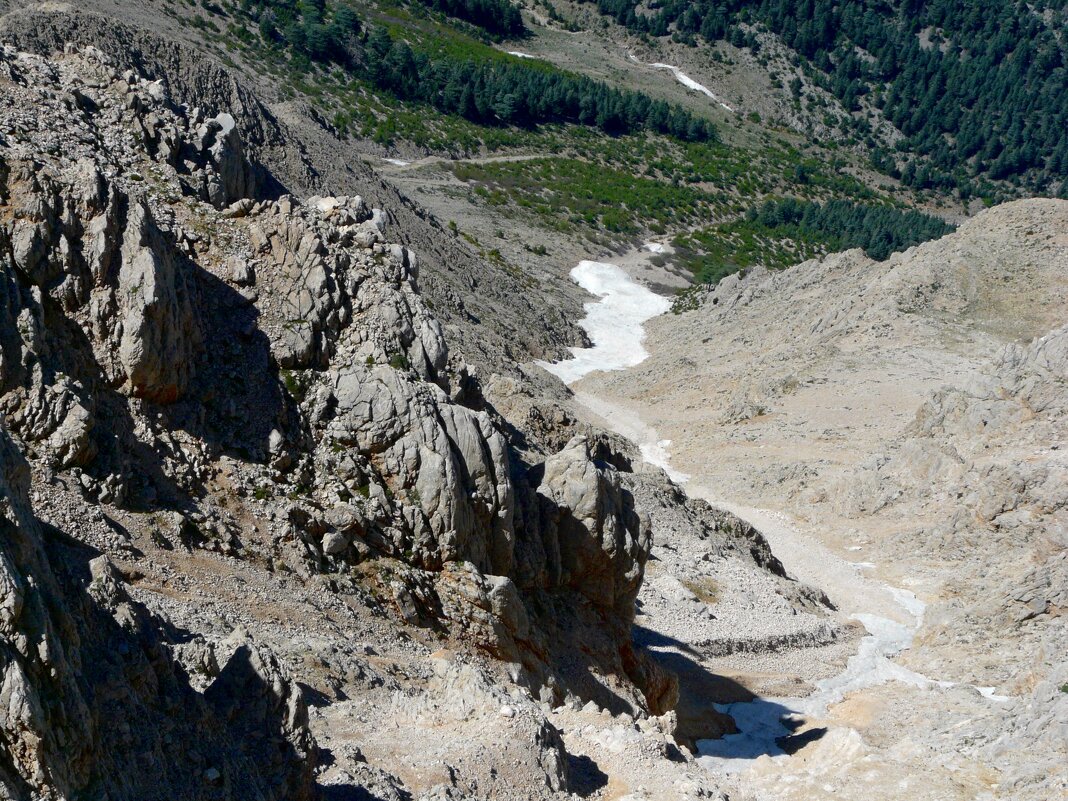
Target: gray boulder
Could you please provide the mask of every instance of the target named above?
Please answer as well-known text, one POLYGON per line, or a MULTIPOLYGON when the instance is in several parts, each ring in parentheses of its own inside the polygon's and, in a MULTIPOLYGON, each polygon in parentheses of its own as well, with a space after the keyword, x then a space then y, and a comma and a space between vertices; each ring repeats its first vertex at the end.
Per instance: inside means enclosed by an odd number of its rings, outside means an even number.
POLYGON ((634 605, 652 543, 652 535, 648 518, 636 511, 629 493, 621 485, 617 471, 609 466, 595 463, 590 452, 590 443, 585 436, 577 436, 562 450, 545 461, 543 478, 537 489, 538 494, 548 502, 561 564, 560 583, 580 592, 596 605, 612 610, 623 620, 632 620, 634 605))

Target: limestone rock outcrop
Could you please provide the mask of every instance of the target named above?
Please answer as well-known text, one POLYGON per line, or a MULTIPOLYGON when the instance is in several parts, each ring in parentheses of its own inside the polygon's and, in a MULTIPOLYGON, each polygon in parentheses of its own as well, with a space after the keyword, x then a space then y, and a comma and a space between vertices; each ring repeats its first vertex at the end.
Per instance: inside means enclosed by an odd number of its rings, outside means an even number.
MULTIPOLYGON (((141 201, 133 205, 126 221, 117 279, 117 293, 122 335, 118 345, 118 356, 132 395, 164 403, 176 401, 188 386, 200 337, 193 305, 191 288, 182 264, 152 222, 149 210, 141 201)), ((98 320, 97 325, 102 328, 111 325, 108 321, 98 320)))
MULTIPOLYGON (((264 172, 247 158, 233 115, 176 104, 163 84, 117 68, 100 50, 72 48, 50 59, 0 49, 0 173, 0 399, 5 549, 2 642, 6 717, 0 720, 10 797, 74 798, 95 786, 114 799, 153 798, 150 779, 174 798, 312 798, 322 753, 312 732, 323 720, 313 705, 366 680, 371 692, 386 684, 356 650, 317 644, 305 628, 283 637, 302 592, 327 622, 384 617, 392 637, 437 637, 504 662, 527 701, 506 704, 513 745, 487 763, 472 758, 465 769, 487 783, 514 761, 546 797, 568 788, 568 759, 545 709, 590 699, 635 716, 666 712, 673 698, 671 679, 644 662, 629 633, 652 533, 614 466, 582 438, 544 459, 521 451, 419 293, 420 263, 413 251, 390 240, 389 216, 355 195, 300 198, 265 190, 264 172), (29 509, 30 475, 40 511, 29 509)), ((347 777, 362 772, 356 755, 344 757, 347 777)))
POLYGON ((649 520, 634 509, 633 500, 622 486, 616 470, 606 465, 598 466, 591 457, 588 440, 579 436, 545 462, 544 476, 536 491, 549 502, 550 513, 549 534, 559 552, 560 566, 560 583, 581 593, 596 605, 612 611, 625 620, 631 616, 652 542, 649 520))
POLYGON ((109 798, 138 799, 159 797, 160 790, 188 799, 228 798, 311 799, 315 745, 308 732, 305 703, 300 690, 267 652, 234 656, 203 697, 194 691, 174 657, 165 626, 130 598, 120 577, 103 556, 89 560, 84 546, 68 542, 36 517, 30 502, 30 466, 0 425, 0 532, 3 542, 0 563, 0 664, 4 713, 0 718, 0 742, 7 756, 0 777, 7 798, 74 799, 106 787, 109 798))

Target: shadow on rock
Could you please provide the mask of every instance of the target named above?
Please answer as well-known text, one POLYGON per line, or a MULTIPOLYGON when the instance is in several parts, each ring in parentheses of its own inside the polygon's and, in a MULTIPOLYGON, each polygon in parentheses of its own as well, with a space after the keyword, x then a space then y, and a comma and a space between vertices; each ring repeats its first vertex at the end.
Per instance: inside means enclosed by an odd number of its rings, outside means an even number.
POLYGON ((750 759, 766 755, 792 754, 824 736, 826 729, 811 729, 799 734, 791 734, 803 724, 794 711, 783 705, 757 696, 737 681, 710 671, 702 662, 700 653, 688 644, 640 626, 634 626, 635 643, 644 646, 659 666, 679 676, 676 741, 696 754, 698 741, 703 740, 701 751, 703 755, 750 759))
POLYGON ((198 315, 204 346, 197 359, 196 372, 186 397, 171 405, 160 407, 167 429, 182 429, 236 457, 261 461, 268 458, 270 431, 284 426, 289 411, 271 359, 269 338, 258 326, 259 311, 250 300, 211 273, 190 261, 185 266, 195 279, 198 297, 198 315))
POLYGON ((410 801, 411 795, 407 793, 382 795, 377 794, 362 786, 346 784, 347 785, 319 785, 318 790, 320 801, 410 801))
POLYGON ((584 755, 568 754, 569 769, 569 783, 571 791, 582 798, 586 798, 597 793, 607 786, 609 778, 592 759, 584 755))
POLYGON ((0 734, 15 758, 0 767, 0 777, 18 800, 48 796, 103 797, 121 801, 256 799, 260 801, 299 801, 312 798, 315 745, 306 726, 306 708, 299 693, 268 652, 248 648, 231 660, 204 697, 194 689, 157 620, 129 596, 116 570, 98 552, 39 522, 29 503, 30 468, 4 428, 0 430, 0 581, 16 590, 18 599, 0 641, 0 663, 13 705, 0 734), (47 643, 47 648, 26 653, 20 643, 47 643))

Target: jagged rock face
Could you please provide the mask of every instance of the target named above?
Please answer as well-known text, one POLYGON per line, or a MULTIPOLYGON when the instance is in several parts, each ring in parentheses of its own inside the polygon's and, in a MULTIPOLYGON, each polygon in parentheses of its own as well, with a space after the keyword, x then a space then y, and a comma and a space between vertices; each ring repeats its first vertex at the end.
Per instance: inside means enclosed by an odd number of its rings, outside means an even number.
MULTIPOLYGON (((36 467, 52 523, 78 537, 84 512, 102 505, 165 550, 205 548, 296 573, 309 582, 327 573, 340 592, 360 579, 387 591, 388 604, 402 622, 436 628, 530 671, 529 684, 552 684, 549 700, 597 691, 597 680, 570 687, 555 665, 576 642, 588 644, 589 670, 636 698, 631 680, 665 683, 633 650, 628 630, 652 535, 615 471, 580 438, 533 468, 521 462, 419 295, 416 254, 386 240, 385 215, 357 197, 257 198, 260 172, 245 159, 233 119, 172 106, 160 84, 117 72, 91 48, 50 60, 0 50, 0 124, 8 134, 0 148, 0 407, 15 471, 3 490, 11 515, 7 642, 13 717, 0 728, 13 761, 14 798, 46 786, 65 799, 98 781, 111 798, 153 798, 145 783, 153 775, 176 797, 305 798, 316 759, 302 696, 267 643, 249 641, 232 648, 211 637, 182 642, 129 598, 120 574, 73 546, 64 546, 61 586, 44 606, 18 589, 31 580, 47 586, 57 568, 38 552, 44 534, 25 503, 29 474, 20 452, 36 467), (47 640, 47 658, 34 662, 27 647, 47 640), (190 744, 180 758, 165 749, 173 741, 190 744), (121 628, 124 651, 106 652, 121 628), (197 692, 177 661, 196 674, 197 692)), ((567 784, 561 745, 543 718, 532 730, 538 754, 531 766, 551 793, 567 784)), ((113 521, 107 543, 129 531, 113 521)))
POLYGON ((87 752, 93 734, 88 710, 75 678, 75 666, 69 663, 62 636, 69 633, 73 622, 64 614, 54 621, 44 594, 56 589, 29 504, 30 469, 4 432, 0 430, 0 525, 4 546, 0 584, 3 588, 2 613, 3 698, 6 712, 0 723, 4 745, 10 760, 2 778, 9 798, 27 794, 26 790, 47 794, 50 787, 75 788, 87 781, 87 752))
MULTIPOLYGON (((220 209, 237 200, 256 196, 258 189, 257 174, 246 159, 234 117, 226 111, 201 124, 196 130, 195 150, 206 157, 200 188, 201 197, 220 209)), ((146 132, 151 143, 154 132, 149 128, 146 132)))
POLYGON ((336 375, 331 396, 337 413, 326 430, 340 444, 354 447, 406 490, 416 513, 412 534, 412 559, 431 570, 446 562, 465 560, 490 573, 508 574, 512 560, 512 492, 503 437, 492 425, 487 415, 449 404, 440 388, 430 385, 413 385, 394 369, 351 366, 336 375))
POLYGON ((269 652, 243 650, 231 658, 203 697, 194 692, 161 634, 160 625, 129 597, 104 556, 89 561, 85 548, 63 545, 35 516, 29 502, 30 466, 0 426, 0 589, 0 665, 4 714, 0 716, 0 740, 7 756, 0 777, 7 799, 73 799, 106 789, 109 798, 137 799, 175 797, 195 799, 222 798, 309 799, 315 746, 307 729, 307 711, 300 691, 269 652))
POLYGON ((491 574, 508 574, 512 563, 512 488, 506 442, 485 412, 475 412, 450 400, 463 380, 465 365, 450 358, 440 325, 428 313, 415 290, 416 257, 403 248, 386 244, 375 220, 360 198, 313 198, 303 205, 287 200, 246 210, 235 222, 247 231, 261 318, 273 355, 301 396, 297 409, 305 429, 275 438, 275 464, 286 473, 305 475, 316 491, 294 519, 300 537, 333 566, 360 561, 371 549, 432 571, 451 561, 466 561, 491 574), (346 521, 331 523, 331 514, 346 521))
MULTIPOLYGON (((133 110, 134 120, 163 124, 150 105, 154 94, 148 89, 132 90, 126 81, 113 76, 108 95, 96 101, 61 75, 11 54, 4 63, 12 94, 32 96, 44 89, 49 94, 34 107, 50 101, 57 112, 73 107, 67 127, 37 132, 57 139, 53 147, 68 150, 67 136, 80 144, 59 163, 48 164, 26 155, 18 146, 5 151, 4 185, 0 192, 8 208, 8 221, 0 231, 0 252, 19 280, 8 281, 8 314, 22 315, 23 358, 9 351, 3 386, 16 381, 15 363, 43 364, 51 354, 39 352, 46 338, 33 332, 58 310, 77 323, 91 344, 105 381, 133 395, 164 403, 176 401, 188 386, 201 341, 187 256, 161 231, 148 204, 107 178, 107 166, 93 149, 83 144, 94 124, 89 115, 123 117, 122 104, 133 110)), ((217 158, 231 165, 237 154, 216 143, 201 150, 206 167, 186 162, 195 172, 211 172, 217 158)), ((49 376, 30 377, 28 393, 67 392, 48 386, 49 376)), ((167 126, 175 154, 192 145, 184 142, 176 120, 167 126)), ((42 117, 26 115, 19 124, 44 125, 42 117)))
POLYGON ((294 433, 278 438, 275 465, 315 489, 289 513, 295 538, 307 545, 306 559, 334 571, 385 554, 435 576, 422 578, 408 572, 410 586, 396 597, 405 619, 440 616, 497 655, 517 662, 535 639, 518 595, 523 592, 576 592, 602 612, 616 638, 625 638, 651 537, 611 466, 597 463, 583 441, 574 442, 532 473, 541 475, 537 485, 518 464, 490 415, 453 402, 462 392, 467 366, 450 355, 441 329, 418 297, 415 254, 385 242, 379 223, 359 198, 315 198, 301 204, 292 201, 232 207, 225 212, 247 231, 261 324, 270 339, 273 354, 299 388, 298 412, 306 423, 300 443, 294 433), (311 461, 299 451, 310 447, 311 461))
POLYGON ((193 308, 189 284, 182 270, 183 266, 153 223, 147 207, 142 203, 136 203, 126 222, 117 281, 122 335, 118 349, 118 356, 132 395, 164 403, 174 402, 187 389, 194 363, 195 351, 200 342, 200 334, 193 308))
POLYGON ((253 216, 247 228, 252 262, 259 265, 258 271, 244 259, 235 259, 235 283, 258 284, 278 290, 278 305, 264 304, 273 355, 280 366, 287 369, 326 368, 337 362, 339 345, 346 345, 362 363, 398 363, 414 369, 424 380, 440 382, 450 354, 441 328, 416 295, 417 257, 406 248, 384 242, 381 219, 358 197, 313 197, 299 210, 289 198, 277 204, 254 206, 246 201, 228 208, 227 215, 238 217, 253 216))
MULTIPOLYGON (((299 195, 358 193, 371 205, 379 206, 391 226, 391 237, 418 252, 426 268, 421 292, 433 301, 435 317, 449 329, 449 344, 482 370, 514 374, 516 363, 563 353, 581 332, 569 321, 582 311, 577 296, 547 314, 546 309, 562 304, 555 291, 479 258, 471 247, 381 177, 362 159, 358 144, 338 138, 317 109, 296 98, 286 101, 281 109, 269 109, 249 84, 258 82, 249 72, 222 65, 190 44, 189 31, 181 32, 181 21, 164 15, 141 16, 140 12, 91 2, 87 5, 39 6, 6 15, 4 39, 23 49, 43 55, 63 50, 68 43, 99 46, 120 70, 132 69, 152 80, 158 91, 190 106, 209 110, 204 117, 214 117, 222 110, 235 118, 244 150, 254 163, 255 185, 274 197, 286 190, 299 195)), ((271 75, 261 75, 265 96, 278 95, 271 75)))
POLYGON ((4 261, 5 343, 0 385, 6 391, 3 404, 11 426, 32 441, 41 442, 59 467, 86 463, 95 451, 87 436, 95 421, 85 381, 100 378, 133 394, 173 401, 184 387, 192 367, 191 352, 197 339, 189 298, 180 282, 173 259, 161 246, 147 210, 140 206, 127 216, 125 197, 102 190, 103 178, 92 163, 78 162, 65 184, 31 160, 8 163, 2 192, 11 222, 0 228, 0 252, 4 261), (101 371, 90 378, 67 345, 72 340, 87 340, 101 371), (83 231, 95 232, 91 239, 81 237, 83 231), (78 189, 95 188, 79 197, 78 189))
POLYGON ((598 466, 591 457, 588 439, 577 436, 562 450, 545 461, 543 478, 536 491, 548 502, 550 523, 546 537, 556 541, 552 550, 559 552, 561 584, 573 588, 587 597, 595 605, 612 611, 626 622, 633 618, 634 602, 641 584, 643 568, 652 544, 649 520, 636 512, 629 492, 622 488, 617 472, 606 465, 598 466))

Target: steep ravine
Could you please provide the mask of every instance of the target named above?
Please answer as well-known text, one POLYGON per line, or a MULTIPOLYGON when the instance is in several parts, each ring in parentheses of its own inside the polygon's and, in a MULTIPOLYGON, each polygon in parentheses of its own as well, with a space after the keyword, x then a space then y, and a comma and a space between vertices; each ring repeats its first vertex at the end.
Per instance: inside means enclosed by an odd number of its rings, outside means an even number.
MULTIPOLYGON (((601 424, 634 442, 647 462, 661 468, 690 494, 741 518, 762 532, 791 576, 825 591, 845 619, 858 622, 866 633, 840 673, 813 681, 814 691, 802 697, 763 698, 715 705, 733 718, 739 731, 713 740, 698 740, 700 763, 717 774, 736 774, 743 792, 794 784, 793 774, 806 774, 811 782, 826 773, 829 761, 850 761, 864 751, 859 733, 850 723, 849 713, 839 714, 833 709, 850 695, 854 706, 867 690, 892 682, 917 688, 950 687, 954 683, 934 680, 895 661, 909 647, 924 618, 925 604, 910 590, 888 585, 872 575, 875 564, 851 561, 820 541, 818 532, 804 531, 798 521, 781 512, 733 503, 701 483, 701 473, 691 476, 671 466, 671 443, 621 402, 598 395, 598 372, 623 370, 644 362, 650 355, 643 345, 645 322, 666 310, 666 300, 637 282, 617 265, 583 262, 571 272, 573 280, 601 299, 586 304, 586 317, 577 323, 588 333, 593 347, 573 348, 574 358, 553 364, 540 363, 575 389, 575 401, 601 424), (805 756, 803 748, 821 740, 819 752, 805 756), (757 781, 747 782, 744 774, 751 771, 761 774, 757 781)), ((1009 700, 988 688, 975 688, 994 703, 1009 700)), ((834 785, 823 783, 822 792, 831 792, 834 785)))

